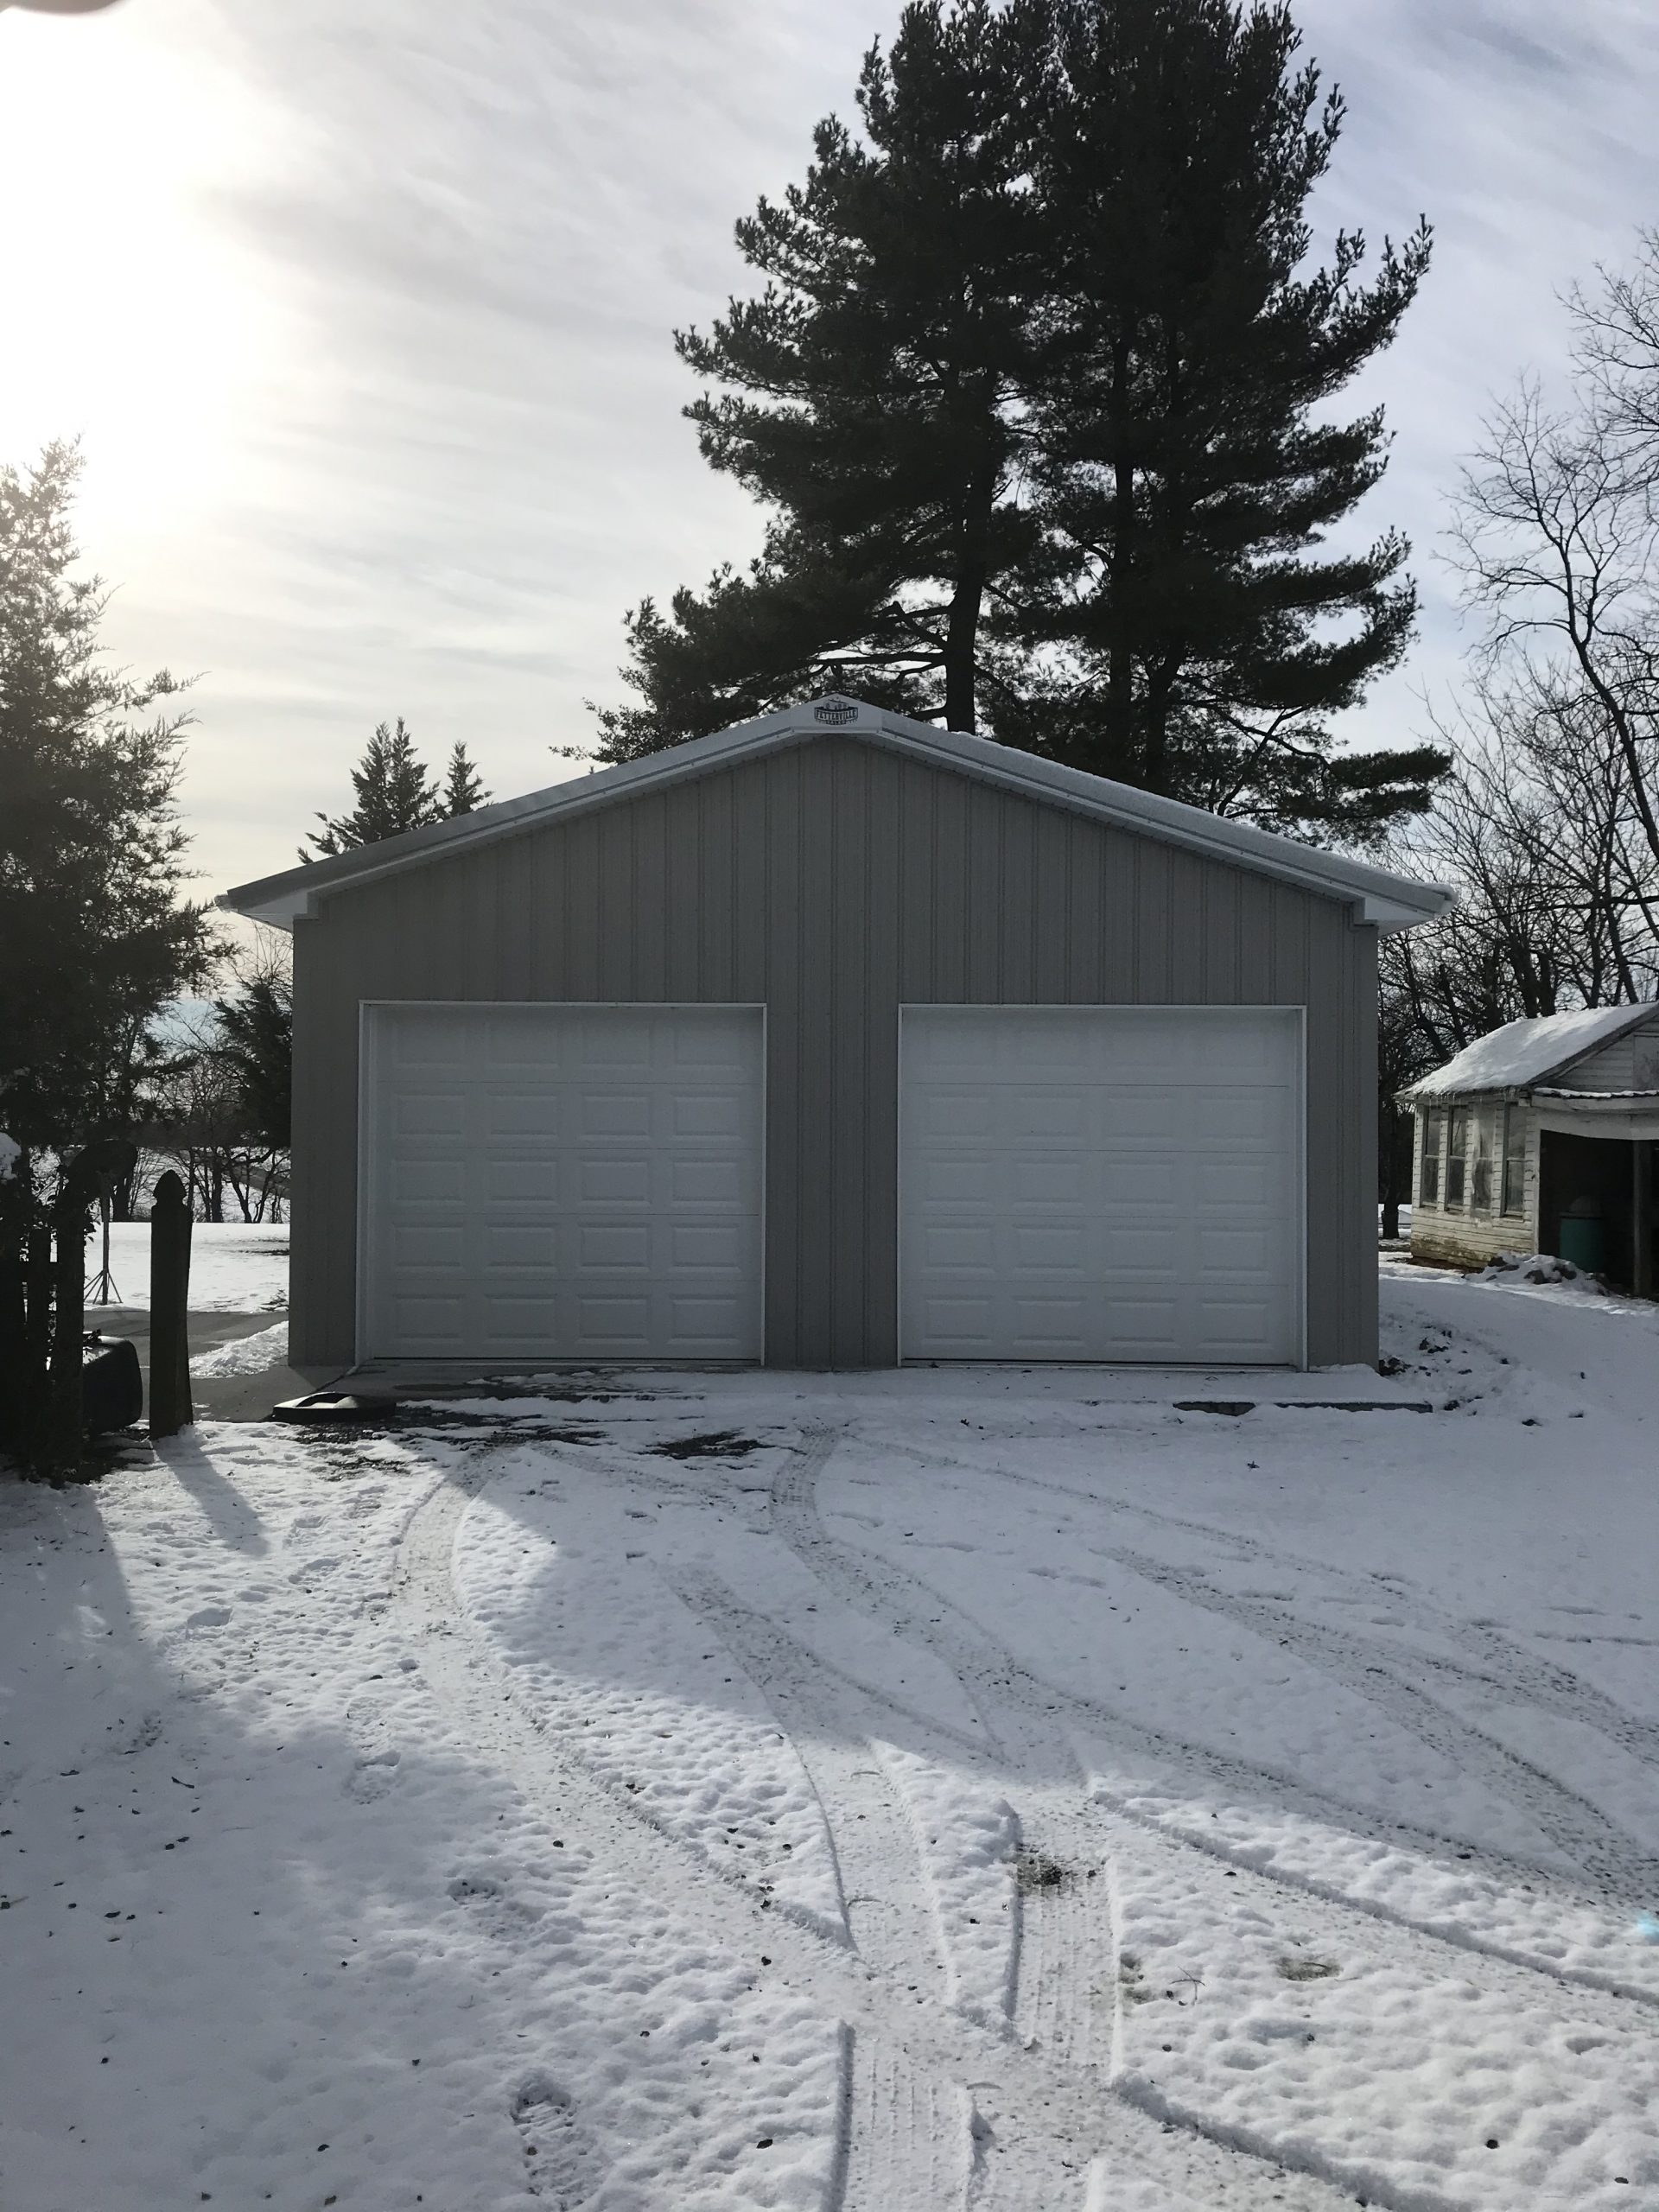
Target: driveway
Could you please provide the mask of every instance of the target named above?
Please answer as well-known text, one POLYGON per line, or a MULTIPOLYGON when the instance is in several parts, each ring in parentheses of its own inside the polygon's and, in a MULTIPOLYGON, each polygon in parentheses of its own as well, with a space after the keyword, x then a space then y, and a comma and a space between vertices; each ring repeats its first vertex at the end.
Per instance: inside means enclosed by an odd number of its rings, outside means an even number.
POLYGON ((0 2047, 0 2197, 12 2212, 132 2204, 829 2208, 834 2212, 1387 2206, 1402 2212, 1577 2212, 1655 2201, 1659 2147, 1651 2097, 1658 1999, 1659 1716, 1654 1317, 1401 1274, 1385 1284, 1396 1374, 1370 1413, 1276 1402, 1288 1389, 1058 1372, 564 1378, 408 1407, 384 1429, 331 1433, 211 1424, 85 1491, 0 1487, 0 1962, 30 1998, 30 2032, 0 2047))

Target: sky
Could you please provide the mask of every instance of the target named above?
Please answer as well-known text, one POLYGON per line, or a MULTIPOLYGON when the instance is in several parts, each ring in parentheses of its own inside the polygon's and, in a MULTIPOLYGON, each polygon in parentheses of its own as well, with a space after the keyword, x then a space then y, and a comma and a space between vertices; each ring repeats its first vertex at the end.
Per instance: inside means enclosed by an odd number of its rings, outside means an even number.
MULTIPOLYGON (((463 738, 498 798, 537 788, 574 771, 559 749, 592 741, 588 702, 619 700, 623 610, 757 550, 760 518, 744 493, 706 468, 679 411, 696 389, 671 340, 747 288, 732 223, 803 172, 819 116, 849 114, 861 52, 897 22, 897 0, 124 0, 107 14, 61 19, 0 10, 0 458, 22 464, 51 435, 79 435, 86 461, 79 530, 88 562, 115 586, 105 635, 122 664, 197 676, 181 802, 204 895, 288 865, 314 812, 349 804, 349 770, 377 721, 402 714, 435 761, 463 738)), ((1426 213, 1438 232, 1433 268, 1397 342, 1352 390, 1356 404, 1382 402, 1395 437, 1389 474, 1360 512, 1368 532, 1396 524, 1410 535, 1425 607, 1419 644, 1343 729, 1355 743, 1406 742, 1450 690, 1468 644, 1443 545, 1447 499, 1491 404, 1525 370, 1559 378, 1567 336, 1564 289, 1628 257, 1638 225, 1659 221, 1659 7, 1628 0, 1300 0, 1306 50, 1344 90, 1350 120, 1315 212, 1321 227, 1402 236, 1426 213)))

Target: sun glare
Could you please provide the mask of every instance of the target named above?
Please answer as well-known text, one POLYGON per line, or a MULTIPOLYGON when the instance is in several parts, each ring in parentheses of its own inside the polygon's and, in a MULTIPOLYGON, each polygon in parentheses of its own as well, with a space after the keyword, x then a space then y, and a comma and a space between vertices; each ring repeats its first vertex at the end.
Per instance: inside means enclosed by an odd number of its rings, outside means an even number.
POLYGON ((89 460, 81 512, 83 537, 104 563, 107 538, 127 539, 138 525, 150 543, 225 492, 235 428, 253 385, 276 370, 281 320, 220 215, 226 193, 256 180, 277 135, 251 93, 211 51, 211 20, 186 0, 181 4, 68 19, 0 11, 0 289, 10 328, 0 358, 0 458, 22 462, 48 437, 80 435, 89 460))

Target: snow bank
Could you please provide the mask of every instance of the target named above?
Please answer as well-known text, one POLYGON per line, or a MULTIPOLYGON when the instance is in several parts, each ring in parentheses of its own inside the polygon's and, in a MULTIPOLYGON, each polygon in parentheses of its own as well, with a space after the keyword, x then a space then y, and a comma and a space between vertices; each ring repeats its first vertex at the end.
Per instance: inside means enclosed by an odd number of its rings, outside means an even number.
POLYGON ((1499 1252, 1474 1278, 1482 1283, 1501 1283, 1510 1287, 1549 1286, 1572 1288, 1586 1297, 1608 1296, 1607 1287, 1599 1278, 1555 1255, 1540 1253, 1499 1252))
POLYGON ((262 1373, 286 1363, 289 1333, 286 1319, 267 1329, 227 1342, 191 1360, 191 1373, 204 1379, 262 1373))

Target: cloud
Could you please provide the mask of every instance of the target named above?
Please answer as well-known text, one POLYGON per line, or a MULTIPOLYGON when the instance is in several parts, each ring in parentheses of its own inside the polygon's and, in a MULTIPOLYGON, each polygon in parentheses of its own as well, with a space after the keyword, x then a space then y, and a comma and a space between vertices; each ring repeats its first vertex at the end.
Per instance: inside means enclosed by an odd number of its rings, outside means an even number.
MULTIPOLYGON (((675 326, 709 320, 745 282, 731 224, 803 170, 819 116, 850 112, 860 55, 898 10, 858 0, 621 0, 585 10, 536 0, 136 0, 107 16, 67 22, 0 15, 0 187, 29 217, 0 235, 0 286, 29 309, 0 368, 0 450, 16 454, 52 429, 86 431, 85 535, 99 566, 123 581, 111 634, 124 659, 203 669, 185 798, 213 887, 283 864, 312 810, 342 803, 349 764, 376 721, 402 711, 435 757, 463 736, 502 795, 563 772, 547 748, 589 734, 585 697, 616 698, 621 609, 753 550, 759 521, 746 498, 703 467, 680 410, 695 387, 671 347, 675 326)), ((1599 258, 1618 260, 1659 197, 1649 111, 1659 57, 1659 15, 1643 0, 1599 0, 1594 11, 1519 0, 1301 0, 1306 47, 1345 91, 1350 118, 1319 220, 1400 237, 1424 211, 1437 226, 1436 264, 1398 342, 1351 398, 1385 404, 1395 438, 1391 471, 1360 518, 1366 536, 1398 523, 1414 537, 1426 598, 1423 645, 1352 727, 1362 742, 1403 739, 1421 720, 1414 688, 1450 680, 1459 644, 1452 581, 1433 559, 1446 493, 1490 397, 1527 365, 1558 371, 1566 333, 1557 293, 1599 258)))

